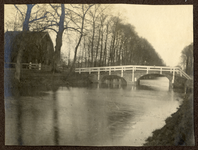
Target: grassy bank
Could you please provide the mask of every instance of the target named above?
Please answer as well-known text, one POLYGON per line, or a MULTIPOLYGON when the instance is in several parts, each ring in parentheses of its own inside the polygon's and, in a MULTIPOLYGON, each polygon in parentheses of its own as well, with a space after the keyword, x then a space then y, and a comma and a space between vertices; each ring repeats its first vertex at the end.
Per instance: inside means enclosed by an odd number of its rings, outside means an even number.
POLYGON ((177 112, 171 115, 171 117, 167 118, 165 122, 166 122, 166 125, 162 128, 154 131, 152 137, 149 137, 144 145, 145 146, 193 146, 195 145, 194 138, 194 130, 193 111, 193 96, 192 94, 188 94, 184 96, 184 100, 182 104, 179 108, 177 112))

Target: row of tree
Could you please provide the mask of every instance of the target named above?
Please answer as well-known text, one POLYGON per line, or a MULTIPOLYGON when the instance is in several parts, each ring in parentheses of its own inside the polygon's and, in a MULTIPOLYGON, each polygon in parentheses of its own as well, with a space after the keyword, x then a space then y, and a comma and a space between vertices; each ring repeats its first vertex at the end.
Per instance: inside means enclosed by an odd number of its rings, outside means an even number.
POLYGON ((124 24, 119 17, 113 17, 102 14, 96 19, 92 23, 92 28, 88 30, 83 38, 80 49, 78 53, 78 57, 77 61, 78 63, 78 67, 91 67, 102 66, 123 65, 164 65, 163 61, 152 46, 146 39, 139 37, 135 30, 133 26, 129 24, 124 24))
POLYGON ((68 57, 70 69, 69 73, 73 71, 74 67, 81 67, 117 65, 164 65, 163 61, 157 53, 152 46, 146 39, 139 37, 135 30, 133 26, 129 24, 124 24, 122 20, 118 17, 113 16, 107 13, 108 7, 107 5, 94 4, 77 4, 73 5, 65 4, 42 4, 44 5, 27 4, 26 7, 27 7, 26 12, 23 12, 21 6, 17 5, 14 5, 18 11, 19 15, 19 20, 17 25, 15 23, 15 29, 18 25, 22 29, 23 33, 20 41, 21 41, 18 53, 16 65, 16 72, 15 76, 17 80, 20 80, 20 65, 25 45, 27 42, 25 38, 25 33, 29 31, 52 31, 56 34, 55 49, 52 62, 53 71, 56 71, 61 61, 61 48, 63 44, 63 34, 70 34, 73 39, 74 37, 76 42, 73 46, 73 50, 74 56, 72 60, 68 57), (76 34, 75 36, 71 35, 71 32, 76 34))

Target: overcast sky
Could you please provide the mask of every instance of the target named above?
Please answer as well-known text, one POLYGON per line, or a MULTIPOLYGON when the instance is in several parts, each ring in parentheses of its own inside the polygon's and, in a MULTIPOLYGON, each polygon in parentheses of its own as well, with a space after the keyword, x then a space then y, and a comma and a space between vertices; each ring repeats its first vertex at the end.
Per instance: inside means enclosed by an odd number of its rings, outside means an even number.
POLYGON ((164 6, 156 5, 131 5, 116 5, 116 9, 120 11, 122 15, 126 17, 126 22, 127 22, 135 26, 135 30, 137 31, 138 35, 148 40, 160 55, 167 65, 176 66, 179 62, 181 51, 183 48, 193 42, 193 5, 168 5, 164 6))
MULTIPOLYGON (((115 12, 120 12, 122 18, 123 17, 126 23, 129 23, 135 26, 135 29, 139 36, 147 39, 159 54, 168 66, 174 66, 178 65, 182 49, 186 46, 193 42, 193 5, 171 5, 173 6, 168 5, 164 6, 156 5, 145 5, 115 4, 114 7, 115 12)), ((9 20, 14 18, 16 11, 13 5, 10 7, 5 7, 5 21, 9 20)), ((64 50, 64 44, 63 47, 64 50)))

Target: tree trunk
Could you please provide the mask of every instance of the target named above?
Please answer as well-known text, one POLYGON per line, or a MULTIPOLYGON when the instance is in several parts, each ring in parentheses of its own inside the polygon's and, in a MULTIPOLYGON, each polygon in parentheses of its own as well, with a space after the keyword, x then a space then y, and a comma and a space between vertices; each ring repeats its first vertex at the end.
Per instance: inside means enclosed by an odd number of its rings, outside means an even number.
POLYGON ((23 23, 23 29, 21 37, 19 49, 18 51, 16 64, 15 68, 16 70, 15 75, 15 79, 19 81, 20 83, 21 64, 22 59, 24 48, 25 50, 25 43, 27 42, 23 41, 26 39, 24 38, 27 31, 29 31, 29 21, 31 13, 31 11, 34 5, 32 4, 27 4, 27 8, 26 15, 25 19, 23 23))
POLYGON ((58 32, 57 35, 56 40, 56 44, 53 58, 53 62, 52 71, 54 72, 58 72, 58 65, 60 61, 60 53, 62 45, 62 38, 63 30, 62 32, 58 32))
POLYGON ((93 62, 94 52, 94 45, 95 31, 95 22, 93 20, 93 28, 92 39, 91 52, 91 63, 92 65, 90 66, 93 66, 93 62))
POLYGON ((99 35, 97 45, 96 51, 95 62, 94 66, 96 67, 97 62, 98 52, 100 40, 100 28, 99 31, 99 35))
MULTIPOLYGON (((103 46, 103 31, 102 33, 101 37, 102 35, 101 40, 101 46, 100 50, 101 48, 100 53, 100 58, 99 63, 101 67, 102 65, 102 58, 103 46)), ((103 55, 103 57, 104 57, 104 56, 103 55)))
POLYGON ((90 6, 84 13, 84 7, 82 4, 82 9, 84 14, 83 15, 82 20, 81 31, 79 39, 77 44, 75 48, 74 57, 72 65, 70 68, 70 70, 68 74, 67 73, 67 78, 70 74, 71 72, 72 74, 75 65, 77 52, 79 46, 81 42, 81 40, 83 36, 83 32, 84 26, 85 16, 87 12, 89 9, 90 8, 94 5, 90 6))
POLYGON ((22 35, 22 37, 20 41, 20 46, 18 51, 16 63, 15 68, 16 69, 15 74, 15 79, 19 81, 20 82, 21 67, 22 58, 24 49, 25 49, 25 42, 23 41, 24 37, 23 39, 25 33, 26 32, 22 33, 21 37, 22 35))
POLYGON ((107 26, 107 30, 105 43, 104 54, 104 61, 103 63, 106 67, 106 59, 107 53, 107 49, 108 35, 108 24, 105 26, 107 26))
POLYGON ((52 66, 52 70, 53 72, 57 72, 59 69, 58 70, 58 65, 60 61, 60 53, 62 45, 62 39, 64 28, 64 24, 65 12, 65 8, 64 4, 61 4, 61 14, 59 24, 59 30, 56 37, 56 43, 54 55, 53 60, 52 66))

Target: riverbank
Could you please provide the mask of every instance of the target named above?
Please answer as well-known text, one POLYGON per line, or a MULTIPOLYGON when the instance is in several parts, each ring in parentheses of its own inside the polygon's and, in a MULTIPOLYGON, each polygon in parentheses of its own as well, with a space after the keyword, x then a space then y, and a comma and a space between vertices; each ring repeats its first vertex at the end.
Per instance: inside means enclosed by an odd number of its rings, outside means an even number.
POLYGON ((165 120, 166 124, 163 128, 159 129, 154 131, 152 137, 149 137, 144 145, 145 146, 193 146, 195 145, 194 136, 194 121, 193 115, 194 117, 193 108, 193 94, 187 94, 184 96, 184 100, 182 104, 179 108, 177 112, 171 115, 171 117, 170 117, 165 120))
POLYGON ((83 75, 85 76, 80 75, 77 73, 72 73, 68 78, 66 72, 60 73, 53 73, 49 71, 28 70, 23 71, 21 74, 21 79, 19 83, 15 78, 14 80, 14 70, 6 70, 4 73, 4 87, 5 93, 4 91, 5 96, 16 96, 22 94, 22 95, 30 93, 33 93, 31 92, 27 92, 28 88, 30 90, 37 89, 37 91, 41 90, 45 91, 46 90, 54 90, 60 86, 85 86, 91 83, 91 82, 88 77, 89 76, 83 75))

